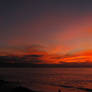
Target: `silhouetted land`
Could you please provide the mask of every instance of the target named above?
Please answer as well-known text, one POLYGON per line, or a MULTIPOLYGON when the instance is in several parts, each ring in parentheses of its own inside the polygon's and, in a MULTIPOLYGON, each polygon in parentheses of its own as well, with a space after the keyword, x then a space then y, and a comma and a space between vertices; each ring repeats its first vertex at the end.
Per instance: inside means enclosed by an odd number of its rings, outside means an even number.
POLYGON ((70 63, 66 64, 38 64, 24 63, 6 63, 2 64, 1 62, 0 67, 1 68, 5 68, 3 67, 7 68, 11 67, 9 68, 88 68, 92 67, 92 65, 90 64, 88 64, 84 63, 86 64, 80 63, 81 64, 77 63, 74 63, 70 64, 72 63, 68 64, 70 63))
POLYGON ((19 83, 12 82, 1 80, 0 81, 0 92, 36 92, 38 91, 34 91, 30 89, 29 89, 18 84, 19 83))
MULTIPOLYGON (((6 81, 2 80, 0 80, 0 92, 38 92, 40 91, 35 91, 22 86, 15 82, 6 81)), ((57 92, 61 92, 60 88, 58 91, 57 89, 57 92)))

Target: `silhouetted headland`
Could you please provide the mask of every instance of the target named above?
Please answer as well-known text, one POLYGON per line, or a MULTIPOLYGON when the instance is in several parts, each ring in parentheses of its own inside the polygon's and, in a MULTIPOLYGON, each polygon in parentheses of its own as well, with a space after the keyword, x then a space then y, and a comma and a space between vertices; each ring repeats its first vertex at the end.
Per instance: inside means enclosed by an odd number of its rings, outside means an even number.
MULTIPOLYGON (((0 80, 0 92, 41 92, 39 91, 35 91, 33 90, 20 85, 19 84, 18 82, 14 82, 2 80, 0 80)), ((62 92, 59 88, 57 91, 58 92, 62 92)))
POLYGON ((13 82, 6 81, 2 80, 0 80, 0 92, 38 92, 33 90, 32 90, 22 86, 17 83, 13 82))

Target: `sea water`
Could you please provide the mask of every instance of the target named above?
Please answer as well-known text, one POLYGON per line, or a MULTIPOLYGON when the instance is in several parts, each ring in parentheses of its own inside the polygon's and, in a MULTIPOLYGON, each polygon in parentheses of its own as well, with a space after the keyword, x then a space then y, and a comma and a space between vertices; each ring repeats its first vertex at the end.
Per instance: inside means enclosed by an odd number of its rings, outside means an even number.
POLYGON ((15 81, 20 83, 20 85, 27 87, 31 89, 36 90, 42 92, 58 92, 58 89, 61 89, 61 92, 89 92, 84 88, 91 89, 92 89, 92 68, 0 68, 0 78, 6 80, 11 81, 15 81))

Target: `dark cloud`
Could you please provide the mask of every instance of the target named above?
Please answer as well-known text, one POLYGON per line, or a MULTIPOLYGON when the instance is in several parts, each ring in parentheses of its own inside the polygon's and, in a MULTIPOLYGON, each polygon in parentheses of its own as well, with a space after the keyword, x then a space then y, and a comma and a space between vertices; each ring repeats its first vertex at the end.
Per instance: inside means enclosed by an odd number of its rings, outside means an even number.
POLYGON ((30 57, 39 58, 45 55, 36 55, 32 54, 34 55, 28 55, 23 57, 30 57))
POLYGON ((33 63, 38 63, 43 62, 37 57, 41 57, 36 55, 31 55, 29 56, 25 56, 21 57, 15 56, 0 56, 0 64, 3 63, 3 64, 10 63, 22 63, 20 64, 25 63, 30 63, 35 64, 33 63))

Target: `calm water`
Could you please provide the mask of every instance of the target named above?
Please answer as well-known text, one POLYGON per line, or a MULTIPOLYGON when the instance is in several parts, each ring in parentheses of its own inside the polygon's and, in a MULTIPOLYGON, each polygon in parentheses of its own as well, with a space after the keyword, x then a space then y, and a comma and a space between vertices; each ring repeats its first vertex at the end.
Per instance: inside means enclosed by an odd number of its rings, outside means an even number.
POLYGON ((0 77, 5 79, 7 80, 16 81, 20 81, 21 85, 23 85, 29 88, 37 90, 43 92, 57 92, 58 89, 61 89, 62 91, 63 92, 88 92, 83 89, 77 89, 80 88, 87 88, 92 89, 92 68, 0 68, 0 77))

